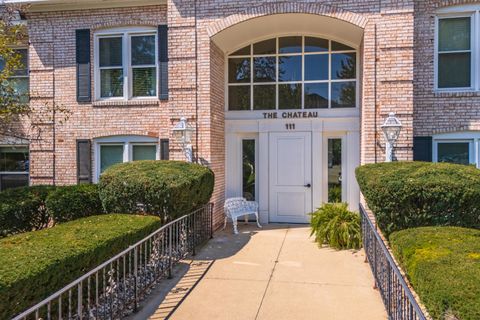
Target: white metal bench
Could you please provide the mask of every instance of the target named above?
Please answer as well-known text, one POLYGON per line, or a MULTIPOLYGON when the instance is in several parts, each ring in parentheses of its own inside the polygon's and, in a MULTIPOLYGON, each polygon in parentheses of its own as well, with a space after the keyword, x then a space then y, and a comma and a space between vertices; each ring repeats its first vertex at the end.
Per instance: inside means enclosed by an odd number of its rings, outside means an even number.
POLYGON ((234 234, 238 234, 237 221, 238 217, 245 216, 245 220, 248 224, 248 214, 255 214, 256 218, 256 221, 258 228, 262 228, 259 222, 258 207, 258 203, 254 201, 248 201, 242 197, 232 198, 226 199, 224 206, 225 216, 224 229, 226 228, 227 218, 231 218, 233 225, 234 234))

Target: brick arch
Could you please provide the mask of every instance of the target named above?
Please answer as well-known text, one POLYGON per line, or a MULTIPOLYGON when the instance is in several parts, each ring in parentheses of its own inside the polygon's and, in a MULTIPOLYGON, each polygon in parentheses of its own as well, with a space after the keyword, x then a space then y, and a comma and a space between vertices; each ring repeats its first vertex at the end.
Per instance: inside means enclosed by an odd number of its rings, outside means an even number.
POLYGON ((157 20, 147 21, 140 19, 133 19, 129 21, 127 22, 129 23, 123 23, 122 21, 108 22, 99 22, 94 24, 91 28, 91 30, 95 32, 100 30, 113 28, 124 27, 126 28, 131 27, 158 27, 159 24, 157 20))
POLYGON ((347 22, 364 29, 367 24, 368 20, 366 17, 340 8, 323 4, 313 3, 299 3, 292 1, 286 1, 288 2, 273 3, 252 7, 241 13, 233 14, 215 23, 207 28, 207 34, 211 37, 228 28, 239 23, 252 19, 275 14, 298 13, 311 14, 329 17, 341 20, 347 22))
POLYGON ((91 138, 94 139, 98 139, 110 137, 121 136, 137 136, 153 138, 158 138, 159 136, 157 132, 156 131, 154 136, 153 133, 154 132, 142 130, 115 130, 113 131, 99 132, 98 131, 96 135, 91 138))

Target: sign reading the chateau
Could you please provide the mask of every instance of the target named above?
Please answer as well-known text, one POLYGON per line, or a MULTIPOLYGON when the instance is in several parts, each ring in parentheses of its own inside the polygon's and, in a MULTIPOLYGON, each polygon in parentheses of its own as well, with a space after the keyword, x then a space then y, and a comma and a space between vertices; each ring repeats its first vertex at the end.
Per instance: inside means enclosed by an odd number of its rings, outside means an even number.
POLYGON ((265 120, 266 119, 277 119, 281 118, 285 119, 300 118, 318 118, 318 112, 300 111, 296 112, 266 112, 262 113, 265 120))

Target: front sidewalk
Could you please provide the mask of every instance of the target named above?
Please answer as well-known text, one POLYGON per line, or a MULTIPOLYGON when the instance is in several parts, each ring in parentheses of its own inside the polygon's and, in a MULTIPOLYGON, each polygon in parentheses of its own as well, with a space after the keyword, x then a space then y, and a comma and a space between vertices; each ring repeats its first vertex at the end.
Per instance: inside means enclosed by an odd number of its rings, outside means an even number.
MULTIPOLYGON (((351 251, 336 251, 326 248, 319 249, 309 236, 309 226, 268 225, 261 229, 256 229, 253 225, 245 226, 239 225, 240 234, 236 236, 231 234, 231 229, 217 233, 213 239, 195 256, 195 261, 214 261, 210 268, 199 268, 206 271, 200 275, 196 271, 197 280, 204 276, 176 308, 169 308, 174 311, 169 314, 169 319, 243 319, 359 319, 374 320, 387 318, 379 293, 373 289, 373 278, 368 264, 364 263, 364 251, 355 253, 351 251)), ((160 319, 166 316, 164 307, 151 308, 153 302, 149 302, 141 317, 146 318, 146 309, 150 309, 150 319, 160 319)), ((178 283, 168 296, 179 291, 178 283)))

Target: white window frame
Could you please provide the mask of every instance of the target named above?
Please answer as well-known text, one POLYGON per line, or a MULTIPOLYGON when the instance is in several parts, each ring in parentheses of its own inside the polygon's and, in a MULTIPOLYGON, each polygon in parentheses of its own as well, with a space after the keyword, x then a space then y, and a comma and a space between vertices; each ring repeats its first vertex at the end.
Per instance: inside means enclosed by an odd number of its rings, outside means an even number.
POLYGON ((160 160, 160 147, 158 138, 149 137, 145 136, 114 136, 110 137, 99 138, 94 140, 94 180, 93 178, 94 183, 98 183, 101 172, 100 163, 101 165, 101 146, 110 145, 123 146, 123 163, 133 161, 133 146, 139 145, 148 146, 156 146, 156 156, 155 160, 160 160))
POLYGON ((469 164, 475 164, 480 170, 480 132, 472 131, 470 132, 463 132, 443 134, 436 135, 432 137, 432 162, 438 162, 438 143, 469 143, 469 164))
MULTIPOLYGON (((480 70, 479 66, 480 62, 480 5, 469 5, 465 6, 457 6, 445 8, 438 11, 435 20, 434 60, 434 90, 440 92, 461 92, 480 91, 480 70), (471 40, 469 53, 471 53, 471 72, 470 87, 439 88, 438 83, 439 71, 438 73, 439 55, 439 20, 451 18, 464 18, 469 16, 471 20, 471 40)), ((469 52, 467 51, 451 51, 454 52, 469 52)), ((447 53, 450 51, 445 51, 441 53, 447 53)))
POLYGON ((158 32, 156 28, 150 27, 133 27, 131 28, 118 28, 105 30, 95 33, 94 38, 94 84, 95 100, 99 101, 108 100, 117 100, 121 101, 132 100, 157 100, 159 95, 159 85, 158 80, 159 76, 158 45, 158 32), (155 58, 156 96, 149 96, 133 97, 133 68, 149 67, 153 67, 153 65, 144 65, 132 66, 131 61, 131 36, 145 36, 148 35, 155 35, 155 58), (123 97, 101 97, 101 84, 100 69, 120 69, 120 67, 104 67, 100 68, 100 47, 99 42, 101 38, 113 38, 117 37, 122 37, 122 57, 123 79, 123 97))
POLYGON ((345 42, 341 40, 310 34, 284 34, 280 35, 265 37, 243 44, 226 55, 225 60, 225 111, 233 113, 250 112, 297 111, 315 111, 338 110, 358 110, 360 93, 359 94, 360 84, 359 78, 360 74, 360 58, 357 46, 345 42), (356 97, 355 98, 355 107, 349 108, 331 108, 331 99, 328 100, 328 107, 316 109, 312 108, 304 109, 305 101, 305 84, 314 83, 327 83, 329 98, 331 98, 332 88, 332 84, 339 82, 355 82, 356 97), (356 58, 356 75, 355 79, 332 79, 331 72, 331 60, 332 54, 354 53, 356 58), (305 80, 305 55, 318 55, 323 54, 328 55, 328 80, 305 80), (302 64, 302 78, 298 81, 279 81, 279 65, 278 60, 280 56, 301 56, 302 64), (301 101, 301 108, 297 109, 279 109, 279 85, 284 84, 302 84, 301 101), (276 81, 270 82, 254 82, 254 67, 253 62, 255 57, 275 57, 276 61, 276 81), (254 110, 254 93, 253 91, 254 85, 275 85, 276 89, 276 99, 275 108, 266 110, 265 109, 259 110, 254 110), (250 74, 250 81, 243 83, 229 83, 229 69, 228 62, 229 58, 249 58, 251 67, 250 74), (246 110, 229 110, 229 86, 246 86, 250 86, 250 109, 246 110), (279 38, 285 37, 298 36, 302 37, 302 51, 297 53, 279 53, 279 38), (324 39, 329 42, 329 47, 327 51, 311 52, 305 52, 305 37, 311 37, 324 39), (253 44, 270 39, 276 39, 276 52, 273 54, 253 54, 253 44), (331 43, 334 41, 352 47, 354 50, 347 50, 331 51, 331 43), (233 55, 234 52, 247 46, 250 46, 250 55, 233 55))
MULTIPOLYGON (((0 176, 3 175, 26 175, 28 180, 28 185, 30 185, 30 170, 26 171, 0 171, 0 176)), ((29 159, 29 169, 30 167, 30 161, 31 163, 30 154, 30 149, 28 144, 14 144, 16 145, 9 144, 3 145, 5 144, 0 144, 0 147, 13 147, 26 148, 28 149, 29 159)))

